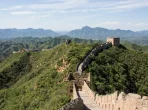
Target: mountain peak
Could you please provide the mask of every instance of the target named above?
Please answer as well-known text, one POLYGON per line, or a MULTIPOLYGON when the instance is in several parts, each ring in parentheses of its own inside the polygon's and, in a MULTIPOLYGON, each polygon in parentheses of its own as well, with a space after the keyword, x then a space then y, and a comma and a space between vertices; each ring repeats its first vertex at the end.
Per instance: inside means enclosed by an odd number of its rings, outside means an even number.
POLYGON ((92 28, 88 26, 84 26, 84 27, 81 28, 83 29, 90 29, 92 28))

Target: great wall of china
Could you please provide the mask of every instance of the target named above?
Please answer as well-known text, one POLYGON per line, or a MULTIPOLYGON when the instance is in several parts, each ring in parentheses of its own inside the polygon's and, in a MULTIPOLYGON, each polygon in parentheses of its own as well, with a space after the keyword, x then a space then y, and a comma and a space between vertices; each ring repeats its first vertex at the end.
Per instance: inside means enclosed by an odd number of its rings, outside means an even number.
POLYGON ((148 110, 148 97, 146 96, 141 97, 140 95, 136 94, 134 94, 130 93, 126 95, 126 94, 122 92, 120 93, 117 92, 117 91, 112 94, 104 95, 99 95, 93 92, 86 83, 85 81, 84 84, 82 87, 82 91, 88 92, 87 93, 92 100, 93 101, 100 107, 104 109, 105 110, 148 110))
POLYGON ((72 101, 67 104, 58 110, 148 110, 148 97, 146 96, 141 97, 140 95, 131 93, 127 94, 126 94, 122 92, 120 93, 117 91, 112 94, 103 95, 99 95, 90 89, 89 84, 90 79, 89 79, 88 75, 81 74, 87 67, 91 62, 90 56, 92 55, 96 55, 97 54, 103 50, 108 48, 112 46, 112 43, 107 42, 107 43, 100 45, 99 45, 94 48, 85 56, 84 57, 83 61, 82 61, 78 64, 77 71, 78 72, 73 75, 73 79, 70 79, 70 75, 69 74, 68 80, 72 82, 72 89, 73 97, 72 101))
POLYGON ((103 49, 107 49, 107 48, 111 47, 111 43, 104 43, 106 44, 99 45, 92 49, 86 57, 85 55, 85 59, 81 62, 79 64, 77 68, 77 72, 81 75, 82 73, 87 67, 90 63, 91 61, 91 57, 90 59, 91 55, 95 55, 102 51, 103 49))

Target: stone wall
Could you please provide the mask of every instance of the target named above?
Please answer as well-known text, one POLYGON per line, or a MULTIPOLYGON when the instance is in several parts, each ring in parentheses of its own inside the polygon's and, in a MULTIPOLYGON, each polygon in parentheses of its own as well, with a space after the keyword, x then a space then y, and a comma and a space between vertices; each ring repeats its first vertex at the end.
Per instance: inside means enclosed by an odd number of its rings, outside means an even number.
MULTIPOLYGON (((82 61, 81 59, 77 65, 76 70, 77 71, 78 71, 79 65, 84 61, 87 56, 91 53, 92 49, 88 51, 82 59, 82 61)), ((93 47, 93 49, 94 49, 94 48, 93 47)))
POLYGON ((106 49, 110 47, 111 47, 111 43, 105 43, 100 45, 99 45, 92 49, 89 53, 90 54, 88 54, 84 57, 83 61, 80 62, 77 67, 77 72, 80 74, 84 71, 91 62, 91 60, 90 56, 92 55, 96 55, 104 49, 106 49))
POLYGON ((140 95, 136 94, 134 94, 130 93, 126 95, 126 94, 122 92, 119 94, 117 91, 112 94, 106 95, 99 95, 95 93, 90 89, 86 83, 87 82, 84 82, 84 86, 81 88, 85 91, 86 91, 92 100, 93 101, 99 106, 105 110, 148 110, 148 97, 146 96, 141 97, 140 95))
POLYGON ((83 105, 83 101, 80 97, 79 99, 79 96, 77 92, 75 84, 73 82, 73 100, 70 102, 66 104, 66 105, 59 109, 60 110, 83 110, 84 104, 83 105))
POLYGON ((79 98, 76 88, 75 84, 73 82, 73 99, 75 99, 79 98))

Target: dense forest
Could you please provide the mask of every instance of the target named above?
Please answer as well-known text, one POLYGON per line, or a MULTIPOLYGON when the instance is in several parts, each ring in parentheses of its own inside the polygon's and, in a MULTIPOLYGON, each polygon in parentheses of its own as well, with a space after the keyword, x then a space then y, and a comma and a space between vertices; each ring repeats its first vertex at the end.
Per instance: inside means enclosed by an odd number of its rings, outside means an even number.
POLYGON ((137 93, 141 95, 148 95, 148 54, 140 51, 129 50, 125 48, 124 49, 123 46, 119 48, 117 47, 112 47, 107 50, 105 50, 97 55, 98 56, 92 56, 92 59, 93 61, 89 66, 88 70, 91 74, 91 87, 92 89, 100 94, 105 94, 112 93, 117 90, 121 92, 122 91, 124 91, 126 93, 137 93))

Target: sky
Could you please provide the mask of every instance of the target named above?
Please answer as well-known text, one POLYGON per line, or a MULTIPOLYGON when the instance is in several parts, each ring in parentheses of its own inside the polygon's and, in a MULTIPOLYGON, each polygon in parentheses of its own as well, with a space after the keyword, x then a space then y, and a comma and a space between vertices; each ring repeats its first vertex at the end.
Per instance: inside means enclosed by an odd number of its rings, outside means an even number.
POLYGON ((69 31, 75 29, 79 29, 83 27, 84 26, 97 27, 101 27, 111 29, 120 29, 137 31, 144 30, 148 30, 148 0, 0 0, 0 27, 1 29, 10 28, 17 28, 21 29, 26 28, 39 28, 50 29, 56 31, 69 31))

